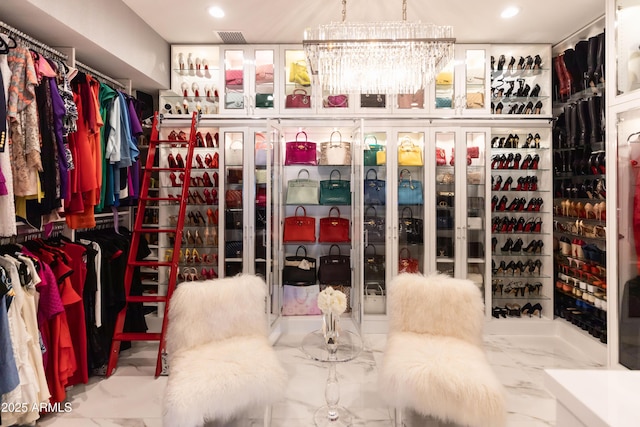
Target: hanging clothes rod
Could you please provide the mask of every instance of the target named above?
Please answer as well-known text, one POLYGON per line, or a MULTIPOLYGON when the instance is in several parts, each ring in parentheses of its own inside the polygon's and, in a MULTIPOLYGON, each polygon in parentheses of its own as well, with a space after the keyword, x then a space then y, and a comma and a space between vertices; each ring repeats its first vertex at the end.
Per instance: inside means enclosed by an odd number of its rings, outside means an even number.
POLYGON ((109 83, 114 85, 122 89, 126 89, 126 86, 114 79, 76 60, 75 63, 75 67, 82 71, 91 75, 99 80, 103 80, 105 83, 109 83))
POLYGON ((17 29, 9 25, 2 21, 0 21, 0 30, 6 34, 12 36, 17 36, 20 40, 22 42, 37 51, 39 51, 42 53, 49 53, 53 55, 62 60, 68 60, 68 55, 64 54, 56 49, 52 48, 17 29))

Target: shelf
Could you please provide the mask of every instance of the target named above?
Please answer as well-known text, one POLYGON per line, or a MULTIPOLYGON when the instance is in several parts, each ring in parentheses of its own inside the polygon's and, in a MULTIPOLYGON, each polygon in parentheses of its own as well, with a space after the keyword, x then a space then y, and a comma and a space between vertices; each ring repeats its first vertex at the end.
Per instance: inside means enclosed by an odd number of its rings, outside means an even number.
MULTIPOLYGON (((606 309, 602 309, 582 298, 557 288, 555 288, 555 292, 556 292, 565 296, 581 302, 594 309, 601 311, 606 312, 606 309)), ((606 300, 603 300, 605 304, 606 307, 606 300)), ((583 290, 583 294, 588 292, 584 291, 583 290)))
POLYGON ((492 295, 492 300, 530 300, 528 299, 537 300, 550 300, 551 298, 547 296, 543 295, 536 295, 516 296, 494 295, 496 294, 492 295))
POLYGON ((510 81, 504 79, 509 78, 519 78, 534 77, 542 75, 546 72, 550 72, 552 70, 545 68, 541 68, 539 69, 527 69, 507 70, 507 69, 491 71, 491 77, 492 81, 498 79, 499 77, 503 77, 503 81, 510 81))

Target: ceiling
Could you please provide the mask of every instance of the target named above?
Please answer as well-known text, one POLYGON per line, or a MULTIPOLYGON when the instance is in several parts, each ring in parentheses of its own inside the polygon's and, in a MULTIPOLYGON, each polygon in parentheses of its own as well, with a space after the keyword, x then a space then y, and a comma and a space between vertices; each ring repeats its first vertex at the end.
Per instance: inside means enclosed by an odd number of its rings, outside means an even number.
MULTIPOLYGON (((126 0, 122 1, 171 44, 222 43, 217 31, 241 31, 248 43, 301 43, 305 28, 341 20, 342 0, 126 0), (206 10, 213 5, 221 6, 227 15, 221 19, 212 18, 206 10)), ((452 25, 458 42, 471 43, 557 43, 605 13, 605 0, 443 0, 437 1, 407 0, 407 20, 444 25, 452 25), (500 14, 505 6, 518 5, 522 13, 509 20, 501 19, 500 14)), ((346 20, 350 22, 402 21, 402 0, 348 0, 346 20)))

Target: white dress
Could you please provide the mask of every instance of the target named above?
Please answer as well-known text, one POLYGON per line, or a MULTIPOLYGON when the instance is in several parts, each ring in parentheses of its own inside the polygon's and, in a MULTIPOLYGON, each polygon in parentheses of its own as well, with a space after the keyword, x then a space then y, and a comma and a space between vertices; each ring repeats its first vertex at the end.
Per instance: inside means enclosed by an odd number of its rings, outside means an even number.
MULTIPOLYGON (((0 153, 0 168, 5 178, 8 194, 4 196, 0 196, 0 218, 3 218, 0 222, 0 237, 5 236, 11 236, 17 234, 15 216, 15 212, 13 182, 13 177, 10 158, 11 154, 9 147, 5 146, 5 151, 0 153)), ((6 100, 8 95, 7 92, 11 77, 11 71, 8 64, 6 55, 0 55, 0 69, 2 73, 5 96, 6 100)))

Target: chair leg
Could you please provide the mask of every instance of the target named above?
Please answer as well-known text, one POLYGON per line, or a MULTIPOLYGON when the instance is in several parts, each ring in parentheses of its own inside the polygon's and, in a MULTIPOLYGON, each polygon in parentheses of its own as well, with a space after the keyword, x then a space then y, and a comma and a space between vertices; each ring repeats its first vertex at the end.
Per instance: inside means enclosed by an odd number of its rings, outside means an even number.
POLYGON ((272 407, 271 405, 267 405, 265 408, 264 415, 264 427, 270 427, 271 425, 272 411, 272 407))
POLYGON ((394 414, 393 427, 402 427, 404 426, 403 419, 403 413, 401 408, 394 408, 394 414))

